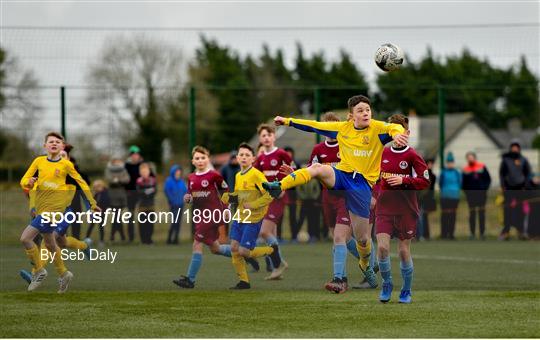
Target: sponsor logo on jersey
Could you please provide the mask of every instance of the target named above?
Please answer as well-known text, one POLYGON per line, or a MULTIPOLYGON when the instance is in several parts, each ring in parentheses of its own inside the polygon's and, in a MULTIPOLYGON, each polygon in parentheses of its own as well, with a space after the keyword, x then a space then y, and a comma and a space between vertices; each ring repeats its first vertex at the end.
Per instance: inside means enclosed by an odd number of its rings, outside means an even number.
POLYGON ((202 180, 201 183, 202 187, 206 187, 204 188, 208 187, 209 183, 208 180, 202 180))
POLYGON ((374 150, 361 150, 355 149, 353 152, 354 156, 361 157, 370 157, 373 151, 374 150))
POLYGON ((402 169, 406 169, 408 167, 408 163, 406 161, 402 161, 399 163, 399 167, 402 169))
POLYGON ((266 177, 277 176, 279 172, 279 170, 266 170, 264 171, 263 172, 263 173, 266 177))
POLYGON ((270 162, 271 166, 275 166, 273 167, 277 166, 278 162, 276 159, 272 159, 270 162))
POLYGON ((211 192, 209 191, 194 191, 196 192, 192 192, 192 197, 195 198, 205 198, 209 197, 209 196, 211 192))

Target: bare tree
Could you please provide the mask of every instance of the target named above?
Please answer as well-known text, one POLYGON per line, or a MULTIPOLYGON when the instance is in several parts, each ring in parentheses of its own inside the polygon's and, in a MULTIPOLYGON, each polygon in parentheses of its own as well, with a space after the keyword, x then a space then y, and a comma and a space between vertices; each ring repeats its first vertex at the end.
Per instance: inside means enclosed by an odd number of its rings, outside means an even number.
POLYGON ((169 124, 174 112, 178 116, 180 110, 184 110, 181 104, 181 94, 183 90, 182 79, 185 72, 181 50, 162 41, 153 40, 144 35, 128 36, 115 36, 106 41, 96 62, 90 65, 87 81, 91 88, 89 93, 88 100, 96 104, 103 110, 100 115, 92 115, 109 127, 110 138, 120 137, 124 143, 131 143, 138 144, 147 158, 159 163, 161 159, 161 145, 170 133, 169 124))

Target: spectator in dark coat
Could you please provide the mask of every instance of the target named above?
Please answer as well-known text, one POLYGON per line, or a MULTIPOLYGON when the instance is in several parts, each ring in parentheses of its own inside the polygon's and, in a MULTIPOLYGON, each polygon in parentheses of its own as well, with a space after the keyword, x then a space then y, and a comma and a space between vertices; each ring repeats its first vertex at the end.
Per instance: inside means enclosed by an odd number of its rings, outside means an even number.
POLYGON ((479 227, 479 235, 481 239, 484 239, 485 227, 485 209, 487 198, 487 190, 489 189, 491 182, 491 177, 485 165, 477 160, 476 154, 473 152, 468 152, 466 155, 467 164, 462 171, 462 189, 464 190, 469 208, 469 213, 470 239, 475 239, 476 219, 476 214, 478 211, 479 227))
MULTIPOLYGON (((129 149, 129 156, 125 164, 125 168, 129 175, 130 181, 126 184, 125 188, 127 197, 127 207, 130 212, 134 216, 139 197, 137 190, 136 184, 137 180, 140 176, 139 170, 139 166, 143 163, 143 159, 140 153, 141 151, 139 147, 132 145, 129 149)), ((134 229, 134 223, 131 219, 128 223, 128 238, 129 242, 133 241, 135 236, 134 229)))
MULTIPOLYGON (((105 178, 109 185, 109 193, 111 204, 111 208, 116 209, 119 211, 127 207, 127 196, 125 187, 130 181, 130 177, 126 169, 123 161, 119 158, 112 158, 105 171, 105 178)), ((125 239, 123 224, 115 219, 112 223, 111 228, 110 240, 114 242, 115 234, 119 233, 122 241, 126 240, 125 239)))
POLYGON ((521 147, 519 141, 513 141, 510 145, 510 151, 503 155, 499 171, 500 177, 500 184, 502 188, 504 196, 504 227, 500 235, 499 239, 508 241, 510 228, 513 225, 517 230, 520 239, 524 239, 524 221, 523 204, 525 192, 524 191, 532 176, 531 168, 528 161, 521 153, 521 147))

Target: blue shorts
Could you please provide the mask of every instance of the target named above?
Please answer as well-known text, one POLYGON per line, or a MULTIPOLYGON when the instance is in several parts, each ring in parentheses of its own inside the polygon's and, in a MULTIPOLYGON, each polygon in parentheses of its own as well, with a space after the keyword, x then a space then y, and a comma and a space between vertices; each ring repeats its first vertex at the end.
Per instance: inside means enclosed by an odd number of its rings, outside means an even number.
MULTIPOLYGON (((60 235, 65 235, 70 224, 65 221, 65 218, 60 222, 55 225, 57 226, 51 226, 51 221, 49 223, 43 222, 43 218, 42 215, 38 215, 31 221, 30 225, 35 228, 39 230, 40 233, 50 233, 55 232, 60 235)), ((64 215, 69 212, 73 212, 71 208, 67 208, 62 215, 64 215)), ((53 216, 49 216, 50 221, 53 216)))
POLYGON ((262 223, 262 220, 257 223, 239 223, 238 221, 234 221, 231 226, 230 233, 230 239, 239 242, 241 247, 248 248, 246 249, 252 250, 255 248, 262 223))
POLYGON ((347 209, 356 215, 365 218, 369 218, 370 212, 370 206, 372 193, 372 189, 364 177, 359 173, 349 173, 333 168, 335 175, 335 184, 333 190, 337 190, 344 191, 346 198, 347 209))

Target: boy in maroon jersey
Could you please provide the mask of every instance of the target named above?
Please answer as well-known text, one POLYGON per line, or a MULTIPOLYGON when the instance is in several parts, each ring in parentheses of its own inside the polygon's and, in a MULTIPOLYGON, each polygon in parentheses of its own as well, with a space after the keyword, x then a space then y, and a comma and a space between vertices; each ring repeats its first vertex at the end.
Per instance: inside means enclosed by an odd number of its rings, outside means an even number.
MULTIPOLYGON (((273 126, 266 124, 260 124, 257 130, 259 141, 262 145, 262 152, 257 158, 254 164, 255 168, 263 172, 269 182, 281 180, 284 176, 279 170, 282 165, 291 165, 293 161, 289 154, 284 150, 275 146, 275 130, 273 126)), ((277 225, 282 218, 286 201, 285 199, 286 191, 278 198, 273 200, 268 209, 268 211, 263 220, 261 229, 260 236, 264 238, 269 246, 278 245, 277 234, 277 225)), ((280 268, 274 268, 272 272, 266 279, 271 280, 282 279, 281 275, 288 266, 282 257, 281 252, 279 252, 281 259, 281 263, 280 268)))
MULTIPOLYGON (((415 238, 417 221, 419 217, 419 211, 416 192, 428 188, 430 183, 427 165, 411 146, 397 147, 394 142, 391 147, 384 149, 381 164, 380 190, 376 198, 377 202, 375 207, 376 217, 377 250, 380 272, 383 279, 382 289, 379 298, 384 304, 390 300, 393 287, 389 252, 391 236, 395 236, 399 239, 398 244, 398 250, 400 258, 400 266, 403 283, 399 299, 399 303, 411 303, 411 288, 413 276, 413 264, 410 249, 411 239, 415 238)), ((399 113, 389 117, 389 123, 401 124, 408 132, 408 119, 399 113)))
POLYGON ((195 172, 188 176, 188 191, 184 198, 185 203, 192 203, 192 208, 190 214, 195 227, 192 258, 188 270, 187 275, 183 275, 177 280, 173 280, 173 283, 183 288, 194 288, 196 276, 202 264, 202 260, 203 244, 207 245, 211 252, 215 254, 231 257, 231 249, 230 245, 223 245, 218 242, 219 236, 218 228, 222 221, 218 221, 212 220, 214 214, 210 213, 211 219, 204 218, 204 210, 212 212, 218 210, 222 212, 216 216, 223 216, 223 212, 224 208, 221 201, 221 195, 220 191, 224 191, 228 190, 228 186, 219 172, 212 170, 210 166, 209 151, 205 148, 201 146, 195 146, 192 151, 192 163, 195 167, 195 172))

